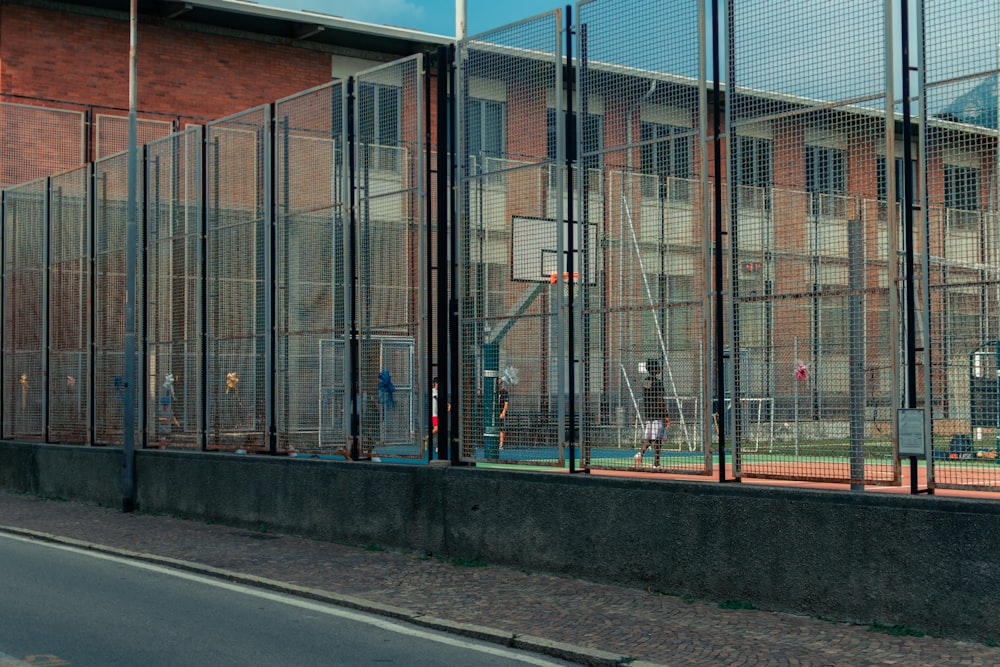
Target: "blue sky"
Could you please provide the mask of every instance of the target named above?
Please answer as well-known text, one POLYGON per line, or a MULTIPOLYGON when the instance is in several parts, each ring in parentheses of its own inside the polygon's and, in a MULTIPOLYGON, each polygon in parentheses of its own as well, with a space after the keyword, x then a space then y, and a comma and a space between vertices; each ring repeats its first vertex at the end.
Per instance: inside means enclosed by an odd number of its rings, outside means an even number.
MULTIPOLYGON (((414 29, 431 33, 451 36, 455 34, 455 0, 258 0, 259 4, 293 10, 311 10, 355 20, 414 29)), ((551 2, 544 0, 467 0, 467 23, 469 35, 485 32, 510 23, 558 8, 564 7, 567 2, 551 2)))

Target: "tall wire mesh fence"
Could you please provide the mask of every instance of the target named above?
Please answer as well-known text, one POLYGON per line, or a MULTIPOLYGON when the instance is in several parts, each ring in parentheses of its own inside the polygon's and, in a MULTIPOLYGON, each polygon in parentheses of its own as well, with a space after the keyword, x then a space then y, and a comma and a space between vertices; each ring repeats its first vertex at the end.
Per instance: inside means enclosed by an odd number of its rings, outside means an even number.
POLYGON ((92 321, 90 294, 91 267, 90 204, 91 169, 89 165, 51 178, 49 216, 50 239, 49 280, 49 353, 48 368, 49 386, 48 435, 51 440, 64 443, 86 443, 92 441, 89 431, 91 408, 89 393, 92 375, 90 348, 92 321))
MULTIPOLYGON (((122 442, 124 403, 127 392, 125 373, 126 251, 126 230, 128 215, 128 154, 121 154, 94 163, 94 297, 95 311, 101 315, 94 320, 94 349, 95 442, 108 444, 122 442)), ((141 339, 143 297, 136 291, 135 330, 137 339, 141 339)), ((145 400, 141 392, 134 392, 136 414, 143 414, 145 400)), ((144 420, 135 420, 136 442, 141 442, 144 420)), ((142 368, 142 349, 137 345, 136 369, 142 368)), ((135 284, 142 285, 142 269, 137 263, 135 284)), ((140 211, 143 205, 141 191, 135 194, 140 211)))
POLYGON ((201 164, 202 131, 196 128, 150 143, 146 149, 146 253, 147 279, 146 325, 147 375, 142 386, 147 398, 146 420, 149 425, 147 443, 157 446, 197 447, 204 420, 199 388, 203 377, 203 342, 200 334, 203 329, 202 299, 203 269, 201 239, 204 231, 200 196, 202 179, 201 164))
POLYGON ((40 439, 44 436, 43 404, 45 399, 45 310, 46 278, 48 179, 40 179, 6 191, 4 201, 4 273, 6 293, 4 303, 4 399, 3 412, 5 437, 40 439))
POLYGON ((279 447, 289 450, 344 448, 346 386, 345 357, 347 329, 345 317, 345 240, 347 204, 345 146, 346 133, 345 94, 343 83, 333 83, 278 102, 275 107, 276 139, 276 241, 277 262, 276 293, 278 362, 277 379, 279 447))
MULTIPOLYGON (((1000 9, 972 1, 925 0, 915 6, 910 43, 921 47, 912 123, 901 117, 899 31, 883 3, 725 2, 727 44, 711 42, 705 3, 583 0, 571 31, 559 10, 461 41, 457 50, 457 201, 435 201, 431 186, 449 175, 426 167, 432 136, 423 56, 411 57, 185 132, 160 136, 179 120, 145 122, 136 329, 141 335, 138 433, 147 444, 325 455, 352 444, 352 370, 358 379, 359 440, 364 456, 417 458, 432 406, 428 357, 459 366, 460 456, 467 461, 565 466, 573 444, 581 467, 708 474, 719 429, 725 428, 736 476, 898 485, 897 409, 908 401, 929 412, 932 437, 931 486, 997 490, 1000 447, 997 371, 1000 352, 997 83, 1000 9), (435 272, 448 269, 458 259, 459 349, 440 350, 428 334, 437 299, 435 272), (439 258, 426 215, 429 195, 435 207, 454 207, 457 258, 439 258), (726 135, 712 137, 707 72, 721 56, 730 84, 716 98, 726 135), (902 127, 913 124, 914 160, 906 166, 902 127), (723 234, 714 236, 716 195, 723 197, 723 234), (717 256, 726 260, 723 286, 711 277, 717 256), (716 293, 724 293, 725 318, 714 323, 716 293), (917 218, 912 239, 902 233, 908 209, 917 218), (913 210, 903 198, 909 176, 916 182, 913 210), (360 342, 356 369, 349 354, 355 326, 360 342)), ((118 153, 82 168, 5 189, 3 203, 2 436, 100 444, 120 442, 123 419, 127 155, 118 153)), ((42 110, 26 121, 17 105, 0 105, 0 132, 35 161, 7 159, 4 180, 77 165, 78 152, 122 148, 121 117, 42 110)))
POLYGON ((893 405, 889 290, 895 286, 895 262, 885 234, 897 224, 880 192, 879 176, 894 157, 885 120, 888 26, 882 3, 765 2, 732 2, 730 20, 727 181, 731 237, 729 353, 725 410, 733 440, 736 475, 882 484, 898 482, 889 408, 893 405))
POLYGON ((20 104, 0 103, 0 187, 7 187, 65 171, 81 166, 86 162, 86 117, 82 111, 52 109, 20 104))
POLYGON ((705 216, 706 136, 704 4, 696 0, 652 6, 647 2, 616 2, 596 0, 579 4, 578 193, 579 220, 572 249, 582 278, 577 287, 582 325, 572 354, 582 371, 582 416, 586 462, 592 467, 706 473, 711 470, 705 416, 707 333, 705 326, 706 234, 710 226, 705 216))
POLYGON ((421 361, 421 327, 426 321, 426 302, 422 299, 425 208, 422 187, 424 124, 422 78, 422 56, 415 56, 357 74, 356 148, 357 228, 357 319, 360 336, 359 365, 361 399, 360 443, 363 454, 419 456, 425 409, 430 392, 421 361))
POLYGON ((460 281, 462 441, 464 457, 500 461, 555 465, 564 461, 563 406, 563 322, 558 315, 565 287, 564 266, 565 198, 569 192, 560 158, 564 155, 562 54, 560 14, 556 11, 461 41, 458 51, 461 276, 460 281))
POLYGON ((925 98, 920 167, 924 187, 919 191, 924 213, 918 245, 927 252, 930 369, 920 383, 928 382, 932 425, 933 483, 941 488, 1000 489, 1000 356, 1000 228, 998 224, 998 106, 997 85, 1000 36, 1000 8, 996 3, 923 1, 924 86, 925 98))
POLYGON ((268 286, 265 282, 269 220, 265 199, 271 175, 265 153, 268 148, 270 113, 269 107, 258 107, 209 124, 205 128, 206 154, 206 209, 208 316, 208 362, 206 377, 209 405, 208 426, 211 445, 229 449, 263 448, 266 413, 265 394, 269 381, 265 379, 266 344, 265 308, 268 286))

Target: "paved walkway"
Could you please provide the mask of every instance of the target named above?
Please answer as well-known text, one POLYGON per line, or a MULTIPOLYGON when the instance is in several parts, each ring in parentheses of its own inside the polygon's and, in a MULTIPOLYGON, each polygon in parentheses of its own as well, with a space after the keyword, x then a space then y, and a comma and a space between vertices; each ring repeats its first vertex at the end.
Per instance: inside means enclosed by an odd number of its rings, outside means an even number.
POLYGON ((638 590, 479 564, 457 563, 435 556, 384 550, 376 545, 355 547, 138 513, 128 515, 113 509, 0 492, 0 529, 83 546, 296 593, 463 634, 467 634, 594 665, 647 664, 720 667, 733 665, 818 667, 1000 665, 1000 647, 931 637, 893 636, 858 626, 781 613, 721 608, 717 602, 685 599, 638 590))

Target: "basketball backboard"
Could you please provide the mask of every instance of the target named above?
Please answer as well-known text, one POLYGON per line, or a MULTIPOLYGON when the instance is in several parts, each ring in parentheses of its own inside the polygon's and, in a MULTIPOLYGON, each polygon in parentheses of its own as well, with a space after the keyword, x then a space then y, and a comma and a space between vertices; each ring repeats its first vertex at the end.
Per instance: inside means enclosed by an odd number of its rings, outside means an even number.
MULTIPOLYGON (((514 281, 547 282, 554 273, 567 272, 568 262, 564 259, 560 267, 558 241, 559 222, 551 219, 514 216, 512 220, 512 269, 511 276, 514 281)), ((561 224, 563 240, 563 256, 569 258, 569 232, 571 224, 573 231, 573 273, 584 275, 582 247, 585 241, 583 237, 585 226, 577 221, 565 221, 561 224)), ((590 232, 587 240, 589 261, 586 272, 589 282, 594 283, 597 272, 597 225, 592 223, 585 227, 590 232)))

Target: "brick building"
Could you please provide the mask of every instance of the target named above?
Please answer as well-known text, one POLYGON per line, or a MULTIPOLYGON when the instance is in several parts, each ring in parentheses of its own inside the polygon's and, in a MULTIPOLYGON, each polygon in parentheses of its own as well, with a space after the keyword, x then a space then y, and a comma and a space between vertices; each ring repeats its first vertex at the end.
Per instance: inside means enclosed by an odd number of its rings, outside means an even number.
MULTIPOLYGON (((311 12, 290 11, 228 0, 198 2, 139 1, 137 39, 137 103, 140 143, 278 99, 372 66, 451 42, 449 38, 393 27, 372 25, 311 12)), ((88 0, 64 2, 21 0, 0 5, 0 146, 0 182, 9 186, 120 152, 127 147, 129 5, 127 1, 88 0)))

